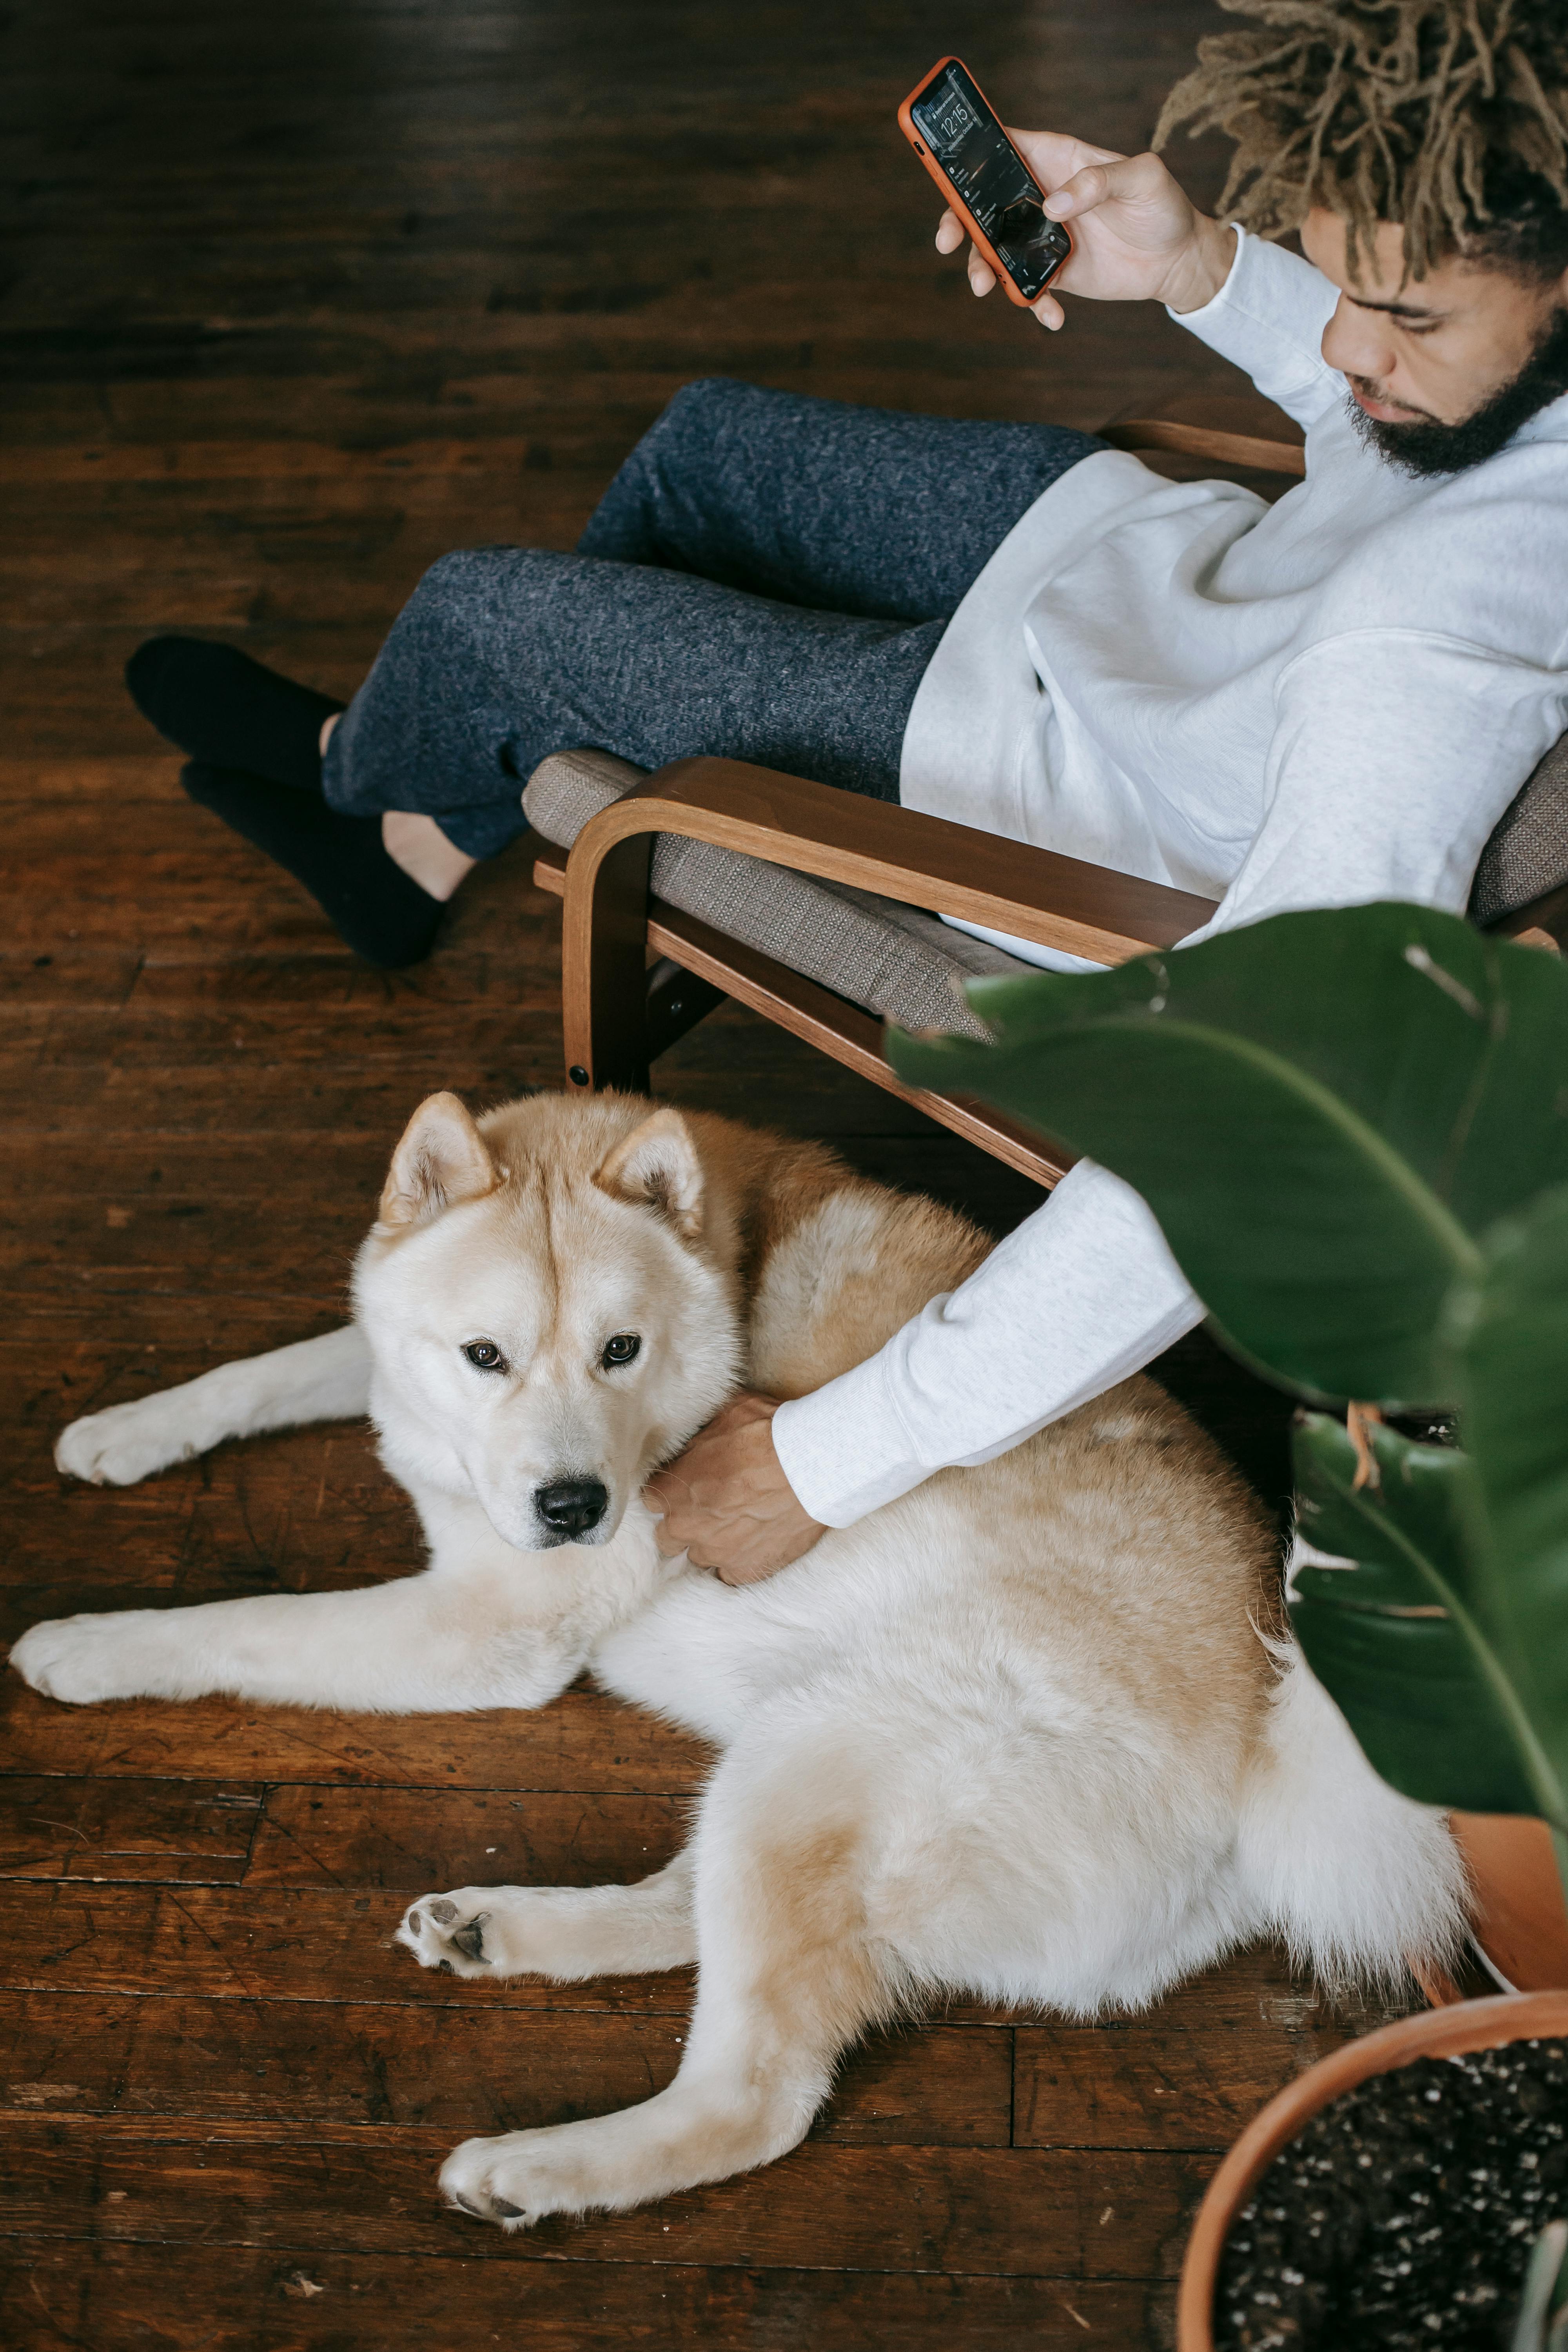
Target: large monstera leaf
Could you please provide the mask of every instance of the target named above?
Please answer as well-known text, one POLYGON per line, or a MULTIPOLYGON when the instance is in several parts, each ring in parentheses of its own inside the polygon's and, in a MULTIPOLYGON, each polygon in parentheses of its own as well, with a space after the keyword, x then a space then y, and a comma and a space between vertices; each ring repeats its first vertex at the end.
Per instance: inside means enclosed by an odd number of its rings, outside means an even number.
POLYGON ((1413 1444, 1385 1428, 1371 1433, 1371 1464, 1363 1462, 1341 1423, 1308 1414, 1298 1428, 1294 1449, 1300 1532, 1315 1551, 1342 1559, 1342 1565, 1297 1567, 1290 1607, 1291 1622, 1310 1666, 1342 1709, 1373 1766, 1390 1783, 1418 1801, 1481 1812, 1550 1812, 1556 1781, 1537 1726, 1490 1630, 1468 1545, 1477 1500, 1475 1466, 1458 1451, 1413 1444))
POLYGON ((1487 1237, 1481 1271, 1451 1294, 1442 1336, 1475 1482, 1467 1496, 1466 1544, 1475 1612, 1535 1730, 1540 1750, 1530 1765, 1545 1814, 1568 1831, 1568 1188, 1546 1193, 1487 1237))
POLYGON ((1552 957, 1487 940, 1460 919, 1404 905, 1287 915, 1100 975, 1040 974, 972 982, 966 992, 995 1042, 891 1036, 889 1054, 900 1076, 941 1091, 973 1094, 1017 1114, 1124 1177, 1149 1201, 1184 1270, 1236 1350, 1284 1384, 1321 1402, 1354 1397, 1396 1406, 1453 1404, 1453 1367, 1437 1337, 1447 1294, 1483 1274, 1482 1235, 1544 1188, 1568 1181, 1568 969, 1552 957))
POLYGON ((1409 1796, 1470 1811, 1539 1813, 1568 1833, 1568 1190, 1554 1190, 1485 1237, 1479 1270, 1449 1295, 1440 1339, 1467 1444, 1465 1453, 1409 1443, 1385 1429, 1372 1433, 1370 1478, 1343 1427, 1331 1419, 1304 1416, 1294 1447, 1301 1533, 1316 1550, 1355 1561, 1355 1567, 1299 1569, 1290 1615, 1310 1665, 1342 1707, 1375 1769, 1409 1796))

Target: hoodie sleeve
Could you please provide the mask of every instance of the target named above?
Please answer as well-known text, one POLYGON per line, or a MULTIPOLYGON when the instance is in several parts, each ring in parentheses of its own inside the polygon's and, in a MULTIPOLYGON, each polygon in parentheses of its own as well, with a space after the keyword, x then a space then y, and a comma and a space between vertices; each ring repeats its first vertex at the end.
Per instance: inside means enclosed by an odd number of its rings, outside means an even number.
POLYGON ((1321 339, 1339 299, 1336 287, 1308 261, 1235 227, 1237 248, 1226 282, 1205 307, 1185 313, 1169 312, 1176 323, 1248 373, 1258 389, 1306 428, 1345 395, 1345 379, 1321 359, 1321 339))
POLYGON ((1135 1192, 1107 1171, 1087 1161, 1073 1169, 1048 1201, 996 1248, 960 1289, 934 1299, 877 1354, 824 1387, 780 1408, 772 1428, 784 1475, 807 1510, 826 1525, 844 1527, 915 1486, 942 1466, 983 1463, 1136 1371, 1202 1319, 1204 1309, 1179 1270, 1151 1213, 1135 1192))

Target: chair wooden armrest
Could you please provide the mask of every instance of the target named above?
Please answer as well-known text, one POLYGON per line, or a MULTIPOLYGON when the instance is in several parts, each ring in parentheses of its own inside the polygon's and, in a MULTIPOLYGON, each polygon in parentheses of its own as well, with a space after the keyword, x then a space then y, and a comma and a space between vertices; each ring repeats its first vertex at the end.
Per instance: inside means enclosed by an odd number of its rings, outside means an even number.
POLYGON ((1525 945, 1550 950, 1559 953, 1568 952, 1568 886, 1560 886, 1496 921, 1489 928, 1495 935, 1525 945))
MULTIPOLYGON (((567 1075, 574 1087, 647 1091, 651 1062, 725 997, 731 996, 1048 1188, 1071 1163, 1071 1154, 973 1098, 940 1097, 904 1087, 885 1061, 881 1023, 863 1007, 649 893, 650 854, 656 834, 682 835, 1110 964, 1172 946, 1210 919, 1215 902, 945 821, 731 760, 689 759, 670 764, 589 821, 568 855, 545 844, 535 857, 535 881, 564 899, 563 991, 567 1075), (648 971, 649 954, 668 960, 648 971)), ((1568 937, 1568 889, 1559 889, 1496 924, 1497 934, 1554 948, 1568 937)))
POLYGON ((1196 457, 1211 464, 1305 478, 1305 449, 1300 444, 1168 418, 1130 418, 1101 428, 1098 436, 1118 448, 1133 452, 1163 452, 1196 457))
POLYGON ((568 1077, 574 1086, 647 1090, 650 1059, 722 994, 732 994, 1047 1185, 1071 1160, 1025 1129, 979 1105, 906 1089, 886 1065, 875 1016, 692 917, 649 898, 649 869, 654 835, 679 835, 1110 964, 1173 944, 1209 919, 1215 902, 973 829, 734 761, 692 758, 671 764, 589 820, 563 865, 558 854, 539 858, 535 879, 563 895, 563 996, 568 1077), (696 977, 696 990, 669 980, 647 990, 649 948, 696 977))

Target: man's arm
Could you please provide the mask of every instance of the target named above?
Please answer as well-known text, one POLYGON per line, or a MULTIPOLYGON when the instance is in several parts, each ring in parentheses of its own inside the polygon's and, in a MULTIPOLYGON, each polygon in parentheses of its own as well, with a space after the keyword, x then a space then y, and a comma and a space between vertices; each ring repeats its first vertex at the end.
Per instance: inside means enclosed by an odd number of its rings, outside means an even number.
POLYGON ((990 1460, 1142 1367, 1202 1318, 1203 1307, 1178 1270, 1155 1222, 1138 1194, 1103 1170, 1080 1162, 1043 1206, 999 1246, 957 1291, 935 1298, 876 1355, 815 1391, 780 1406, 753 1396, 735 1400, 647 1489, 653 1507, 665 1514, 659 1544, 738 1584, 771 1573, 808 1550, 827 1526, 846 1527, 917 1486, 939 1468, 990 1460))
MULTIPOLYGON (((1201 340, 1247 371, 1262 392, 1304 425, 1343 395, 1343 382, 1321 358, 1321 335, 1339 297, 1331 282, 1302 257, 1214 220, 1193 205, 1158 154, 1125 157, 1054 133, 1008 132, 1048 194, 1047 212, 1072 226, 1074 255, 1032 310, 1053 331, 1066 322, 1056 289, 1095 300, 1156 300, 1201 340)), ((994 273, 972 245, 967 274, 977 296, 995 287, 994 273)), ((950 210, 937 228, 938 250, 955 253, 964 239, 962 225, 950 210)))
POLYGON ((1172 306, 1171 315, 1206 345, 1245 370, 1259 391, 1306 429, 1327 409, 1340 407, 1347 397, 1344 378, 1321 357, 1322 337, 1339 299, 1337 288, 1302 257, 1236 229, 1237 258, 1224 283, 1205 305, 1182 312, 1172 306))
POLYGON ((1139 1196, 1106 1170, 1080 1162, 1045 1204, 997 1247, 959 1290, 933 1300, 876 1355, 824 1388, 780 1408, 772 1431, 781 1467, 804 1507, 826 1525, 847 1526, 919 1484, 939 1468, 990 1460, 1140 1369, 1202 1319, 1203 1307, 1179 1271, 1155 1221, 1139 1196))

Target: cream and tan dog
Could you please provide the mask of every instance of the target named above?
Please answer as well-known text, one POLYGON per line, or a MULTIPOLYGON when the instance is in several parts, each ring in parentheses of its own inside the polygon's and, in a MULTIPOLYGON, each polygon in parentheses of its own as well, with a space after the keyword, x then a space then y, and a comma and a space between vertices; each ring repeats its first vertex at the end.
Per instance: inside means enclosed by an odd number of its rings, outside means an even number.
POLYGON ((532 1097, 474 1121, 452 1096, 426 1101, 402 1139, 354 1278, 355 1325, 76 1423, 59 1441, 62 1468, 121 1484, 237 1434, 369 1409, 387 1466, 413 1496, 431 1547, 426 1573, 364 1590, 76 1618, 33 1628, 13 1660, 35 1687, 66 1701, 227 1692, 253 1699, 401 1711, 542 1706, 587 1664, 607 1687, 710 1738, 720 1751, 685 1853, 642 1884, 585 1890, 465 1886, 419 1899, 399 1933, 419 1962, 478 1979, 531 1972, 562 1979, 699 1963, 697 2002, 678 2076, 647 2103, 595 2120, 468 2141, 440 2177, 454 2203, 514 2228, 552 2212, 625 2207, 771 2160, 801 2140, 854 2036, 940 1989, 1085 2015, 1142 2002, 1242 1940, 1274 1932, 1327 1975, 1385 1975, 1447 1950, 1460 1921, 1461 1874, 1443 1823, 1384 1786, 1278 1626, 1268 1529, 1219 1454, 1153 1384, 1135 1379, 985 1466, 943 1473, 768 1580, 736 1590, 658 1554, 638 1490, 742 1381, 776 1397, 804 1392, 860 1360, 984 1255, 984 1239, 953 1214, 855 1178, 828 1151, 626 1098, 532 1097))

